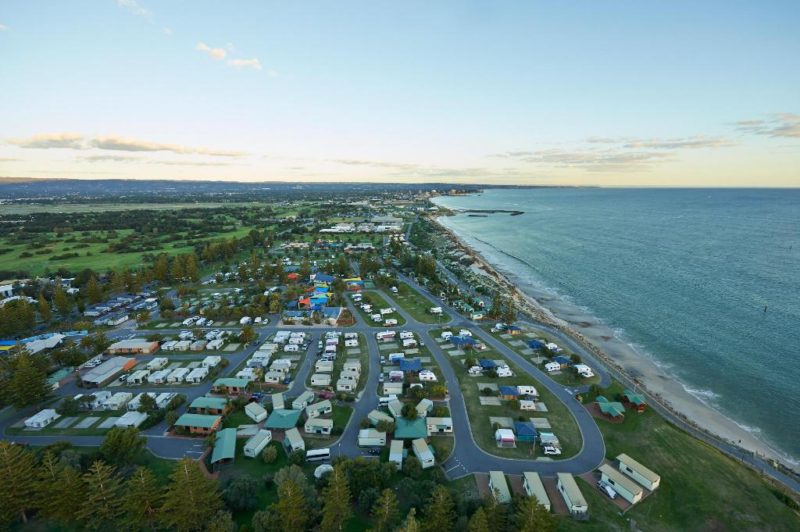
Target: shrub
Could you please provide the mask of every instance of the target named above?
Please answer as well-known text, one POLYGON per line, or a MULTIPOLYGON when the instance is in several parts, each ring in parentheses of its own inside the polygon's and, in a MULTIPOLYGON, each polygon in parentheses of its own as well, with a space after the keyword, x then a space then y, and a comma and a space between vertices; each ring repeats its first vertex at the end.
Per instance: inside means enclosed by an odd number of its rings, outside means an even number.
POLYGON ((262 460, 267 464, 271 464, 275 462, 278 456, 277 450, 275 446, 269 445, 262 452, 262 460))

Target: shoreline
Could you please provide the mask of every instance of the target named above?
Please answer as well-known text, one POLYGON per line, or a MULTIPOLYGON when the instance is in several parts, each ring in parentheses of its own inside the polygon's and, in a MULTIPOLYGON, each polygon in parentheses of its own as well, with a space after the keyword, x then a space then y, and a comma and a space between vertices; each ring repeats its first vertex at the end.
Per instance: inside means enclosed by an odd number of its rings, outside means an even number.
POLYGON ((736 446, 760 457, 780 462, 793 471, 797 466, 797 462, 760 438, 757 433, 748 430, 732 419, 691 393, 689 388, 668 372, 653 359, 639 352, 635 348, 612 333, 599 321, 582 315, 572 322, 568 316, 560 317, 549 306, 560 303, 554 295, 532 295, 523 291, 513 280, 514 272, 504 272, 493 264, 479 251, 441 221, 442 216, 429 218, 444 234, 475 261, 472 268, 480 271, 508 291, 518 308, 527 316, 559 331, 577 342, 610 371, 615 378, 622 377, 645 391, 651 401, 657 402, 659 406, 694 429, 727 444, 736 446))

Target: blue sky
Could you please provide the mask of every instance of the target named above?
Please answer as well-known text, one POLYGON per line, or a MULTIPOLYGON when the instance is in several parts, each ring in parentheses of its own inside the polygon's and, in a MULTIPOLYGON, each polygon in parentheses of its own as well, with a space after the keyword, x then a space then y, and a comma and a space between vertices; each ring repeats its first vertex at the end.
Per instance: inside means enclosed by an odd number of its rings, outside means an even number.
POLYGON ((698 186, 800 186, 800 31, 800 2, 565 0, 539 1, 350 1, 234 2, 119 0, 72 2, 6 0, 0 14, 0 176, 337 181, 439 181, 499 183, 698 186))

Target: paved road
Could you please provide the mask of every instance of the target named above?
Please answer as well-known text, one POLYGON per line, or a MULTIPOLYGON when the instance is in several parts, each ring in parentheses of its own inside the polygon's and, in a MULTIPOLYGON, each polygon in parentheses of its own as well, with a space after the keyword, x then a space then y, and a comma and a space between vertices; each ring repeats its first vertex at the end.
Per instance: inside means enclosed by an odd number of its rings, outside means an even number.
MULTIPOLYGON (((455 374, 446 356, 429 334, 430 329, 441 327, 446 324, 423 324, 418 322, 391 298, 390 294, 380 293, 408 322, 402 329, 412 331, 426 343, 442 370, 450 395, 449 401, 456 442, 453 454, 443 465, 449 477, 454 478, 470 473, 497 469, 512 473, 535 470, 548 477, 558 471, 581 473, 594 469, 602 460, 605 452, 602 436, 593 419, 568 391, 541 373, 538 369, 468 320, 458 317, 448 325, 469 327, 487 343, 518 365, 565 404, 578 423, 584 444, 581 450, 576 456, 563 460, 521 460, 496 457, 480 449, 472 437, 467 411, 455 374)), ((380 351, 374 333, 381 329, 365 324, 348 299, 348 306, 358 322, 347 331, 364 333, 369 351, 369 367, 366 385, 358 401, 353 404, 354 412, 341 438, 332 444, 333 455, 360 456, 365 452, 356 445, 359 423, 378 403, 377 395, 380 351)), ((332 329, 325 326, 300 326, 280 327, 269 325, 256 328, 260 338, 241 351, 224 356, 231 362, 222 375, 230 375, 262 343, 279 329, 301 330, 312 334, 311 345, 287 393, 290 397, 298 395, 305 389, 305 382, 315 360, 315 343, 324 331, 332 329)), ((165 435, 166 427, 163 423, 144 431, 149 449, 159 456, 167 458, 179 458, 185 456, 199 456, 202 450, 203 441, 193 438, 183 438, 165 435)), ((99 445, 102 437, 84 436, 25 436, 14 437, 15 441, 39 445, 66 440, 76 445, 91 446, 99 445)), ((187 395, 188 401, 208 393, 212 383, 207 382, 196 386, 114 387, 115 390, 177 392, 187 395)), ((446 309, 452 316, 459 316, 456 311, 408 278, 403 278, 406 282, 446 309)), ((70 395, 81 391, 73 383, 58 390, 58 395, 70 395)), ((11 423, 12 417, 8 416, 0 424, 1 431, 11 423)), ((131 334, 132 330, 128 328, 117 332, 114 336, 131 334)), ((175 333, 177 329, 159 329, 160 333, 175 333)), ((135 331, 139 335, 157 331, 135 331)), ((190 356, 176 354, 169 357, 180 358, 190 356)), ((144 360, 152 357, 137 357, 144 360)), ((20 419, 19 413, 13 418, 20 419)))

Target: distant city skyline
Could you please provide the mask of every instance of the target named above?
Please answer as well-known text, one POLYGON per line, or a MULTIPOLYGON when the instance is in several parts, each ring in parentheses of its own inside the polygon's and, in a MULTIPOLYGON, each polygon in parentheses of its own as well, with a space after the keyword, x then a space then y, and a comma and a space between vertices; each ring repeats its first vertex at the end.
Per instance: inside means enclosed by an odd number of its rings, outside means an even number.
POLYGON ((478 184, 640 186, 800 186, 800 70, 794 66, 800 54, 800 3, 791 1, 642 2, 633 0, 468 2, 451 0, 391 2, 335 1, 157 2, 153 0, 100 0, 78 4, 50 1, 6 1, 0 20, 0 177, 81 178, 336 182, 444 182, 478 184))

